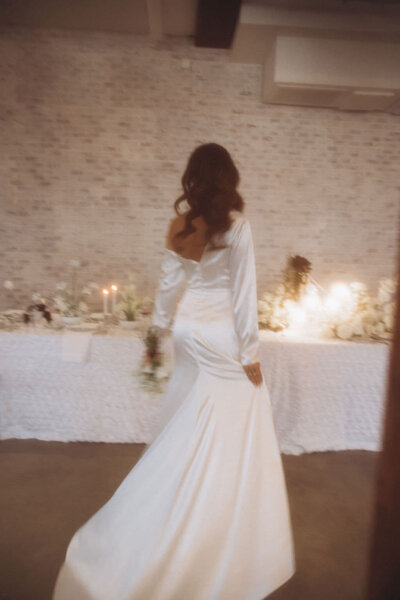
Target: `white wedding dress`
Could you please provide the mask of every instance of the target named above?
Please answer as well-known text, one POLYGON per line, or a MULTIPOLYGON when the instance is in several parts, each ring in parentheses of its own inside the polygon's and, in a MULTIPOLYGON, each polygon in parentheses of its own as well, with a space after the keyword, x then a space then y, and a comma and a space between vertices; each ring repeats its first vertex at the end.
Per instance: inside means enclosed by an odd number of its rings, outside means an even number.
POLYGON ((241 365, 257 362, 259 349, 256 280, 252 237, 249 221, 239 211, 232 211, 233 224, 224 237, 227 247, 212 251, 207 245, 200 261, 184 258, 172 250, 165 249, 152 323, 163 328, 170 327, 181 283, 186 278, 186 288, 177 309, 173 326, 175 366, 165 394, 159 433, 107 503, 74 534, 58 577, 53 600, 261 600, 292 576, 295 569, 292 534, 284 476, 273 424, 270 401, 265 381, 257 388, 248 379, 241 365))

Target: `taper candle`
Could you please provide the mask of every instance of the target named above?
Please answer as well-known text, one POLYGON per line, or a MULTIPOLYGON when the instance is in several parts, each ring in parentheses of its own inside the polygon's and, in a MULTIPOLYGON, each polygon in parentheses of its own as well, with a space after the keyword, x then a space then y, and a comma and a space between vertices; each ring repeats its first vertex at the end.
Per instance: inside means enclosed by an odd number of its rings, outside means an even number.
POLYGON ((113 315, 115 313, 116 305, 116 299, 118 287, 114 283, 111 287, 112 291, 112 298, 111 296, 112 304, 112 308, 111 310, 113 315))
POLYGON ((103 311, 104 315, 107 315, 108 313, 108 297, 109 293, 108 289, 103 289, 103 311))

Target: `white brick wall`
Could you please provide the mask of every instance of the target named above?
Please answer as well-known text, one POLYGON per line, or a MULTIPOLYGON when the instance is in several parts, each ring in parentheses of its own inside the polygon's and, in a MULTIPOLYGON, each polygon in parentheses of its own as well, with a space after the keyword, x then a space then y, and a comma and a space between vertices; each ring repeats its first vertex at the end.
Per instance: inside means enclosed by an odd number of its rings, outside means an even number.
POLYGON ((313 264, 313 274, 324 284, 340 279, 365 281, 373 291, 379 278, 394 274, 399 210, 400 118, 389 114, 340 112, 332 110, 265 105, 260 102, 261 67, 231 63, 227 51, 199 49, 179 40, 156 46, 143 37, 100 33, 36 32, 4 30, 0 36, 0 233, 1 239, 0 308, 27 304, 33 290, 49 293, 57 280, 65 279, 68 260, 76 257, 85 262, 85 278, 106 285, 113 280, 121 282, 130 270, 136 273, 141 292, 153 295, 157 282, 167 220, 173 215, 172 205, 180 190, 180 178, 190 151, 201 142, 215 141, 228 147, 242 175, 241 191, 247 203, 246 210, 252 224, 257 257, 259 294, 277 282, 289 252, 304 254, 313 264), (12 279, 18 288, 13 298, 2 286, 3 279, 12 279), (181 58, 190 58, 190 68, 182 69, 181 58))

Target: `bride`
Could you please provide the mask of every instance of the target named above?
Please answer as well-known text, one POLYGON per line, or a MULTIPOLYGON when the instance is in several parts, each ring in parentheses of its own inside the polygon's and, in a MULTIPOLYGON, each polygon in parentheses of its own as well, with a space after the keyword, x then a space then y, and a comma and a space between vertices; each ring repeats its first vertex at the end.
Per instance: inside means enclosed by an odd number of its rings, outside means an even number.
POLYGON ((178 215, 169 225, 152 322, 159 332, 168 331, 175 313, 172 330, 175 350, 175 367, 167 388, 157 436, 106 504, 87 521, 72 537, 56 583, 53 600, 262 600, 294 574, 295 566, 291 525, 283 470, 273 424, 269 394, 260 369, 255 261, 250 223, 242 212, 244 203, 237 190, 239 174, 228 152, 218 144, 203 144, 192 153, 182 179, 183 193, 174 205, 178 215), (185 280, 185 290, 174 313, 181 285, 185 280), (184 201, 190 208, 181 215, 179 209, 184 201))

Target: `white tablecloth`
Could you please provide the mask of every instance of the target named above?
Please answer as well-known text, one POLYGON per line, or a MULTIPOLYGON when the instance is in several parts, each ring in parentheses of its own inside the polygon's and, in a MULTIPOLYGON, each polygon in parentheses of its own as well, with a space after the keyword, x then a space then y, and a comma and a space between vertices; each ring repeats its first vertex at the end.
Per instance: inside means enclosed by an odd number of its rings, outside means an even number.
MULTIPOLYGON (((160 406, 143 395, 132 372, 137 369, 144 343, 138 338, 93 335, 91 339, 87 362, 69 362, 63 359, 63 334, 37 334, 18 332, 0 332, 0 438, 30 438, 59 441, 92 441, 149 443, 160 406)), ((278 440, 282 452, 292 454, 314 451, 349 449, 379 450, 389 349, 386 345, 312 341, 304 342, 282 339, 261 333, 261 349, 262 369, 270 391, 278 440)), ((171 341, 167 340, 166 349, 171 348, 171 341)))
POLYGON ((385 401, 387 372, 390 349, 385 344, 345 342, 338 340, 298 340, 261 332, 261 359, 262 369, 270 392, 276 429, 281 451, 288 454, 296 454, 315 451, 354 449, 380 450, 385 401))

